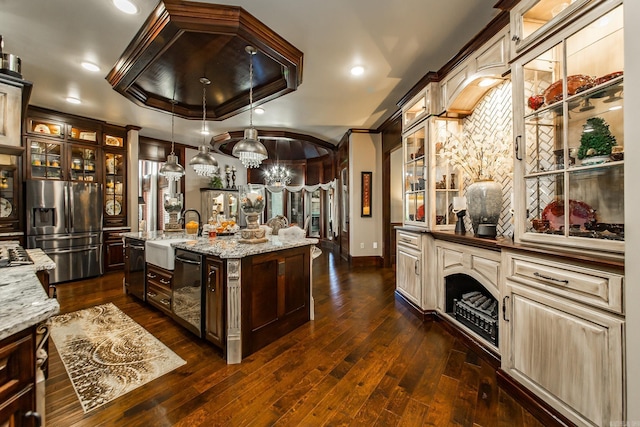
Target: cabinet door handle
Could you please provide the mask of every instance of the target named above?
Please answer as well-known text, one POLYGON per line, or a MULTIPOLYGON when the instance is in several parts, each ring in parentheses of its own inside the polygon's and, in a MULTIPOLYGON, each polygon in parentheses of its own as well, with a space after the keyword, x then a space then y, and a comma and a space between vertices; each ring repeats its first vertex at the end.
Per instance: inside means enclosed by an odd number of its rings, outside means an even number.
POLYGON ((418 275, 420 274, 419 269, 419 260, 415 260, 414 265, 414 272, 417 276, 418 275))
POLYGON ((567 284, 569 283, 569 280, 564 279, 560 279, 549 276, 544 275, 537 272, 533 272, 534 276, 539 278, 551 281, 567 284))
POLYGON ((210 269, 208 275, 208 284, 210 291, 211 292, 215 292, 215 283, 216 269, 210 269), (212 279, 213 277, 213 281, 212 279))
POLYGON ((159 279, 160 283, 167 285, 171 283, 171 281, 170 280, 160 279, 160 281, 159 279))
POLYGON ((510 320, 506 318, 506 314, 507 308, 506 310, 507 305, 506 303, 507 299, 510 299, 510 296, 505 296, 503 299, 502 304, 503 320, 507 321, 511 321, 510 320))
POLYGON ((514 145, 514 150, 515 156, 517 160, 521 161, 523 160, 520 151, 520 144, 523 136, 519 135, 515 138, 514 145))
POLYGON ((513 39, 511 40, 517 43, 520 41, 520 37, 518 35, 514 34, 511 39, 513 39))
POLYGON ((41 415, 37 412, 33 411, 29 411, 24 414, 24 418, 33 418, 36 427, 40 427, 42 424, 42 419, 41 415))

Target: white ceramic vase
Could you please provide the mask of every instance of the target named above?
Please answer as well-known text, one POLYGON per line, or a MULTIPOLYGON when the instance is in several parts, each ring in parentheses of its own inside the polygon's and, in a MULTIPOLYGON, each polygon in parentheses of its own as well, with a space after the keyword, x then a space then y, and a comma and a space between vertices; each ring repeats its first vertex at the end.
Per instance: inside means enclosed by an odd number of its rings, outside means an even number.
POLYGON ((479 180, 468 186, 466 194, 467 200, 467 213, 471 219, 473 230, 476 235, 482 235, 482 229, 479 234, 479 225, 486 225, 495 229, 498 223, 502 206, 502 188, 500 184, 492 180, 479 180))

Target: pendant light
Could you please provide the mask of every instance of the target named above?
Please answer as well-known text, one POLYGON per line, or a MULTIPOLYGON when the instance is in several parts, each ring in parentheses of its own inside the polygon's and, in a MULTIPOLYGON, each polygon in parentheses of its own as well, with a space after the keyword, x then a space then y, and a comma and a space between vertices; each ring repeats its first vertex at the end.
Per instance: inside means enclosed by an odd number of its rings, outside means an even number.
POLYGON ((171 115, 171 152, 167 157, 167 161, 161 166, 158 172, 161 175, 165 177, 170 181, 179 181, 185 173, 184 168, 178 163, 178 159, 174 152, 174 109, 176 102, 174 98, 171 101, 172 106, 171 115))
POLYGON ((269 156, 265 147, 258 139, 258 132, 253 126, 252 120, 253 110, 253 57, 258 51, 252 46, 246 46, 245 51, 249 54, 250 60, 250 93, 250 127, 244 131, 244 138, 235 144, 232 151, 233 156, 238 157, 246 168, 256 168, 260 166, 261 162, 269 156))
POLYGON ((199 78, 203 86, 203 112, 202 125, 203 143, 199 147, 199 153, 191 159, 189 163, 198 175, 210 178, 218 173, 218 163, 214 156, 209 152, 209 148, 206 142, 206 136, 208 133, 206 129, 206 86, 210 84, 210 80, 205 77, 199 78))

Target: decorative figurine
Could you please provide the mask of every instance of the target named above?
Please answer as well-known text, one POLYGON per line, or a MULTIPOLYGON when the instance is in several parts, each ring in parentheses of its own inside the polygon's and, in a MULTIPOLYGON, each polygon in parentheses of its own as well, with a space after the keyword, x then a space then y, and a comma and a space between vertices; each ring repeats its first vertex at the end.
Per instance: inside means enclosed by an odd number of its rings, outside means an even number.
POLYGON ((232 173, 232 189, 236 189, 236 183, 235 185, 236 177, 236 167, 234 166, 233 165, 231 169, 232 173))
POLYGON ((226 184, 226 188, 228 189, 232 187, 230 187, 230 182, 231 172, 230 168, 227 164, 225 167, 226 184))
POLYGON ((462 196, 462 197, 457 196, 453 198, 453 207, 452 211, 457 215, 457 221, 455 227, 455 231, 454 229, 455 234, 466 234, 466 231, 464 223, 464 217, 466 214, 466 197, 462 196))

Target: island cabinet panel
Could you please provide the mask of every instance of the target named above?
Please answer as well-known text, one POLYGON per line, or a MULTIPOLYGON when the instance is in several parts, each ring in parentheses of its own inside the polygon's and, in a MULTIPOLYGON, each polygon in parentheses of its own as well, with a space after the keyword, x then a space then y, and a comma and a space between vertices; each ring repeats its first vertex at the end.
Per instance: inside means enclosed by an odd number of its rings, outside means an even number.
POLYGON ((310 320, 310 251, 308 246, 297 248, 244 258, 242 262, 242 353, 245 357, 295 329, 310 320))
POLYGON ((205 338, 210 342, 223 349, 225 348, 225 302, 224 287, 225 279, 224 264, 220 259, 210 257, 206 259, 206 286, 205 293, 206 307, 205 330, 206 328, 205 338))
POLYGON ((0 426, 28 426, 35 425, 35 419, 40 416, 35 412, 36 405, 35 396, 35 328, 29 328, 0 341, 0 426))

